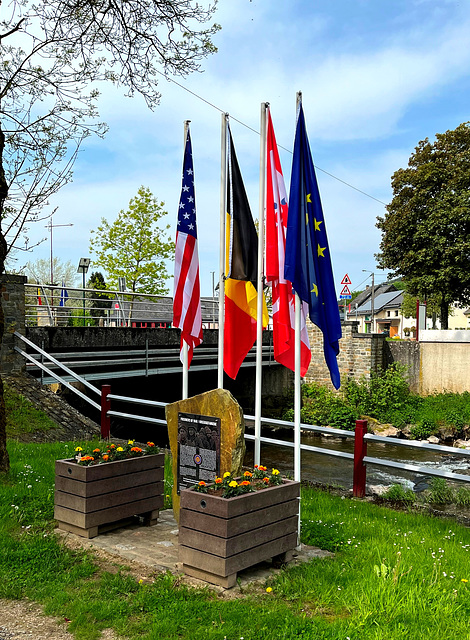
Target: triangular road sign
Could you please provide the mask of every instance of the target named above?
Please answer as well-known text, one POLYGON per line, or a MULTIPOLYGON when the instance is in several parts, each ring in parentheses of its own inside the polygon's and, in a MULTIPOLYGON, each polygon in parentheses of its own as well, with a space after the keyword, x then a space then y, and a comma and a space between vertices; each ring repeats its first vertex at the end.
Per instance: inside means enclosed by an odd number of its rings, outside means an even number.
POLYGON ((342 284, 348 285, 352 284, 352 283, 347 273, 342 280, 341 283, 342 284))
POLYGON ((347 285, 345 285, 340 294, 341 295, 351 295, 351 293, 347 285))

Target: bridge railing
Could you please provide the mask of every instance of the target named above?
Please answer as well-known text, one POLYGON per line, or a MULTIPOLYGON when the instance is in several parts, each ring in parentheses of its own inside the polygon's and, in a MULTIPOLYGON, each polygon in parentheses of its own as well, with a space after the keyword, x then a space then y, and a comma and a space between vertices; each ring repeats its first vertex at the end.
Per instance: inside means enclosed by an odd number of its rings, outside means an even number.
MULTIPOLYGON (((82 287, 64 287, 57 285, 25 283, 25 326, 83 326, 165 328, 171 328, 173 314, 171 297, 130 291, 104 290, 82 287)), ((218 300, 202 297, 201 302, 204 328, 218 328, 218 300)))
MULTIPOLYGON (((470 483, 470 475, 465 475, 426 466, 420 466, 367 455, 367 442, 375 442, 437 452, 470 458, 470 450, 432 444, 427 442, 390 438, 367 433, 367 420, 356 420, 355 431, 310 425, 301 422, 300 429, 306 431, 339 437, 354 438, 354 454, 325 448, 316 447, 301 443, 301 451, 309 452, 352 460, 353 464, 353 496, 364 497, 366 489, 366 481, 367 465, 373 465, 401 471, 410 471, 420 475, 427 475, 470 483)), ((111 416, 148 423, 166 425, 166 420, 112 410, 111 400, 147 407, 164 408, 168 403, 111 394, 111 385, 103 385, 101 391, 16 331, 15 336, 40 354, 44 359, 48 359, 95 394, 101 395, 100 405, 71 385, 56 373, 52 371, 42 362, 35 361, 37 365, 100 412, 101 426, 101 438, 110 438, 111 416)), ((261 424, 291 429, 295 427, 294 422, 261 417, 261 424)), ((262 443, 283 447, 294 448, 294 442, 262 436, 260 439, 262 443)), ((14 348, 27 359, 33 360, 32 356, 20 348, 14 348)), ((244 419, 248 422, 254 421, 254 416, 244 414, 244 419)), ((256 436, 245 433, 245 439, 253 441, 256 436)))

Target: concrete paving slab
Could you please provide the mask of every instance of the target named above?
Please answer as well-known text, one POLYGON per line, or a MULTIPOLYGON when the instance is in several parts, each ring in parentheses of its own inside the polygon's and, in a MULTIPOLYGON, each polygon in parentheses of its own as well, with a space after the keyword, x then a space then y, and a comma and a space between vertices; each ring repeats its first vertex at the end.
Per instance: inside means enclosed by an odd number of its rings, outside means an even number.
MULTIPOLYGON (((182 580, 194 586, 207 586, 218 591, 224 591, 224 589, 185 575, 182 570, 182 565, 178 559, 178 526, 171 510, 165 510, 160 512, 157 524, 148 527, 137 524, 131 524, 119 529, 103 533, 92 539, 86 539, 71 533, 56 530, 66 544, 75 547, 80 547, 93 549, 115 557, 116 561, 137 563, 147 570, 146 573, 161 572, 168 571, 175 575, 180 576, 182 580)), ((238 583, 234 590, 240 589, 254 582, 264 582, 271 576, 283 569, 274 566, 269 562, 264 562, 238 573, 238 583)), ((305 545, 301 545, 294 551, 294 558, 289 566, 309 561, 314 558, 323 558, 333 555, 329 552, 305 545)))

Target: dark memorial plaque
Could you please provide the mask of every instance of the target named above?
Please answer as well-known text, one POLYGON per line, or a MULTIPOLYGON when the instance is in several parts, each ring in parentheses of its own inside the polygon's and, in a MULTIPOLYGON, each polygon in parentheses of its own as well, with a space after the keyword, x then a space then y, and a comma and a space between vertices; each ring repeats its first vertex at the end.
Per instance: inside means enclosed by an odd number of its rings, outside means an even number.
POLYGON ((201 481, 213 482, 216 476, 220 475, 220 442, 221 418, 178 412, 178 460, 177 483, 177 493, 186 488, 191 487, 201 481))

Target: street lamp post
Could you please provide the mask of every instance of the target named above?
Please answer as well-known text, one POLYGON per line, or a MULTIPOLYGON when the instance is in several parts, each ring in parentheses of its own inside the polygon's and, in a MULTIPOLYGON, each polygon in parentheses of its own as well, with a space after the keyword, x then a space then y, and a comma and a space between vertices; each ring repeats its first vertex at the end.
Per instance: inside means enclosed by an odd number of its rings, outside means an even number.
POLYGON ((364 270, 361 271, 366 272, 371 274, 372 282, 371 304, 371 333, 375 332, 374 331, 374 308, 375 288, 375 284, 374 280, 375 276, 374 272, 362 269, 364 270))
POLYGON ((211 271, 212 277, 212 307, 213 327, 211 328, 215 328, 215 280, 214 282, 215 275, 215 271, 211 271))
POLYGON ((83 289, 82 293, 83 303, 83 326, 85 326, 85 276, 88 270, 90 263, 90 258, 80 258, 77 273, 82 273, 83 279, 83 289))

